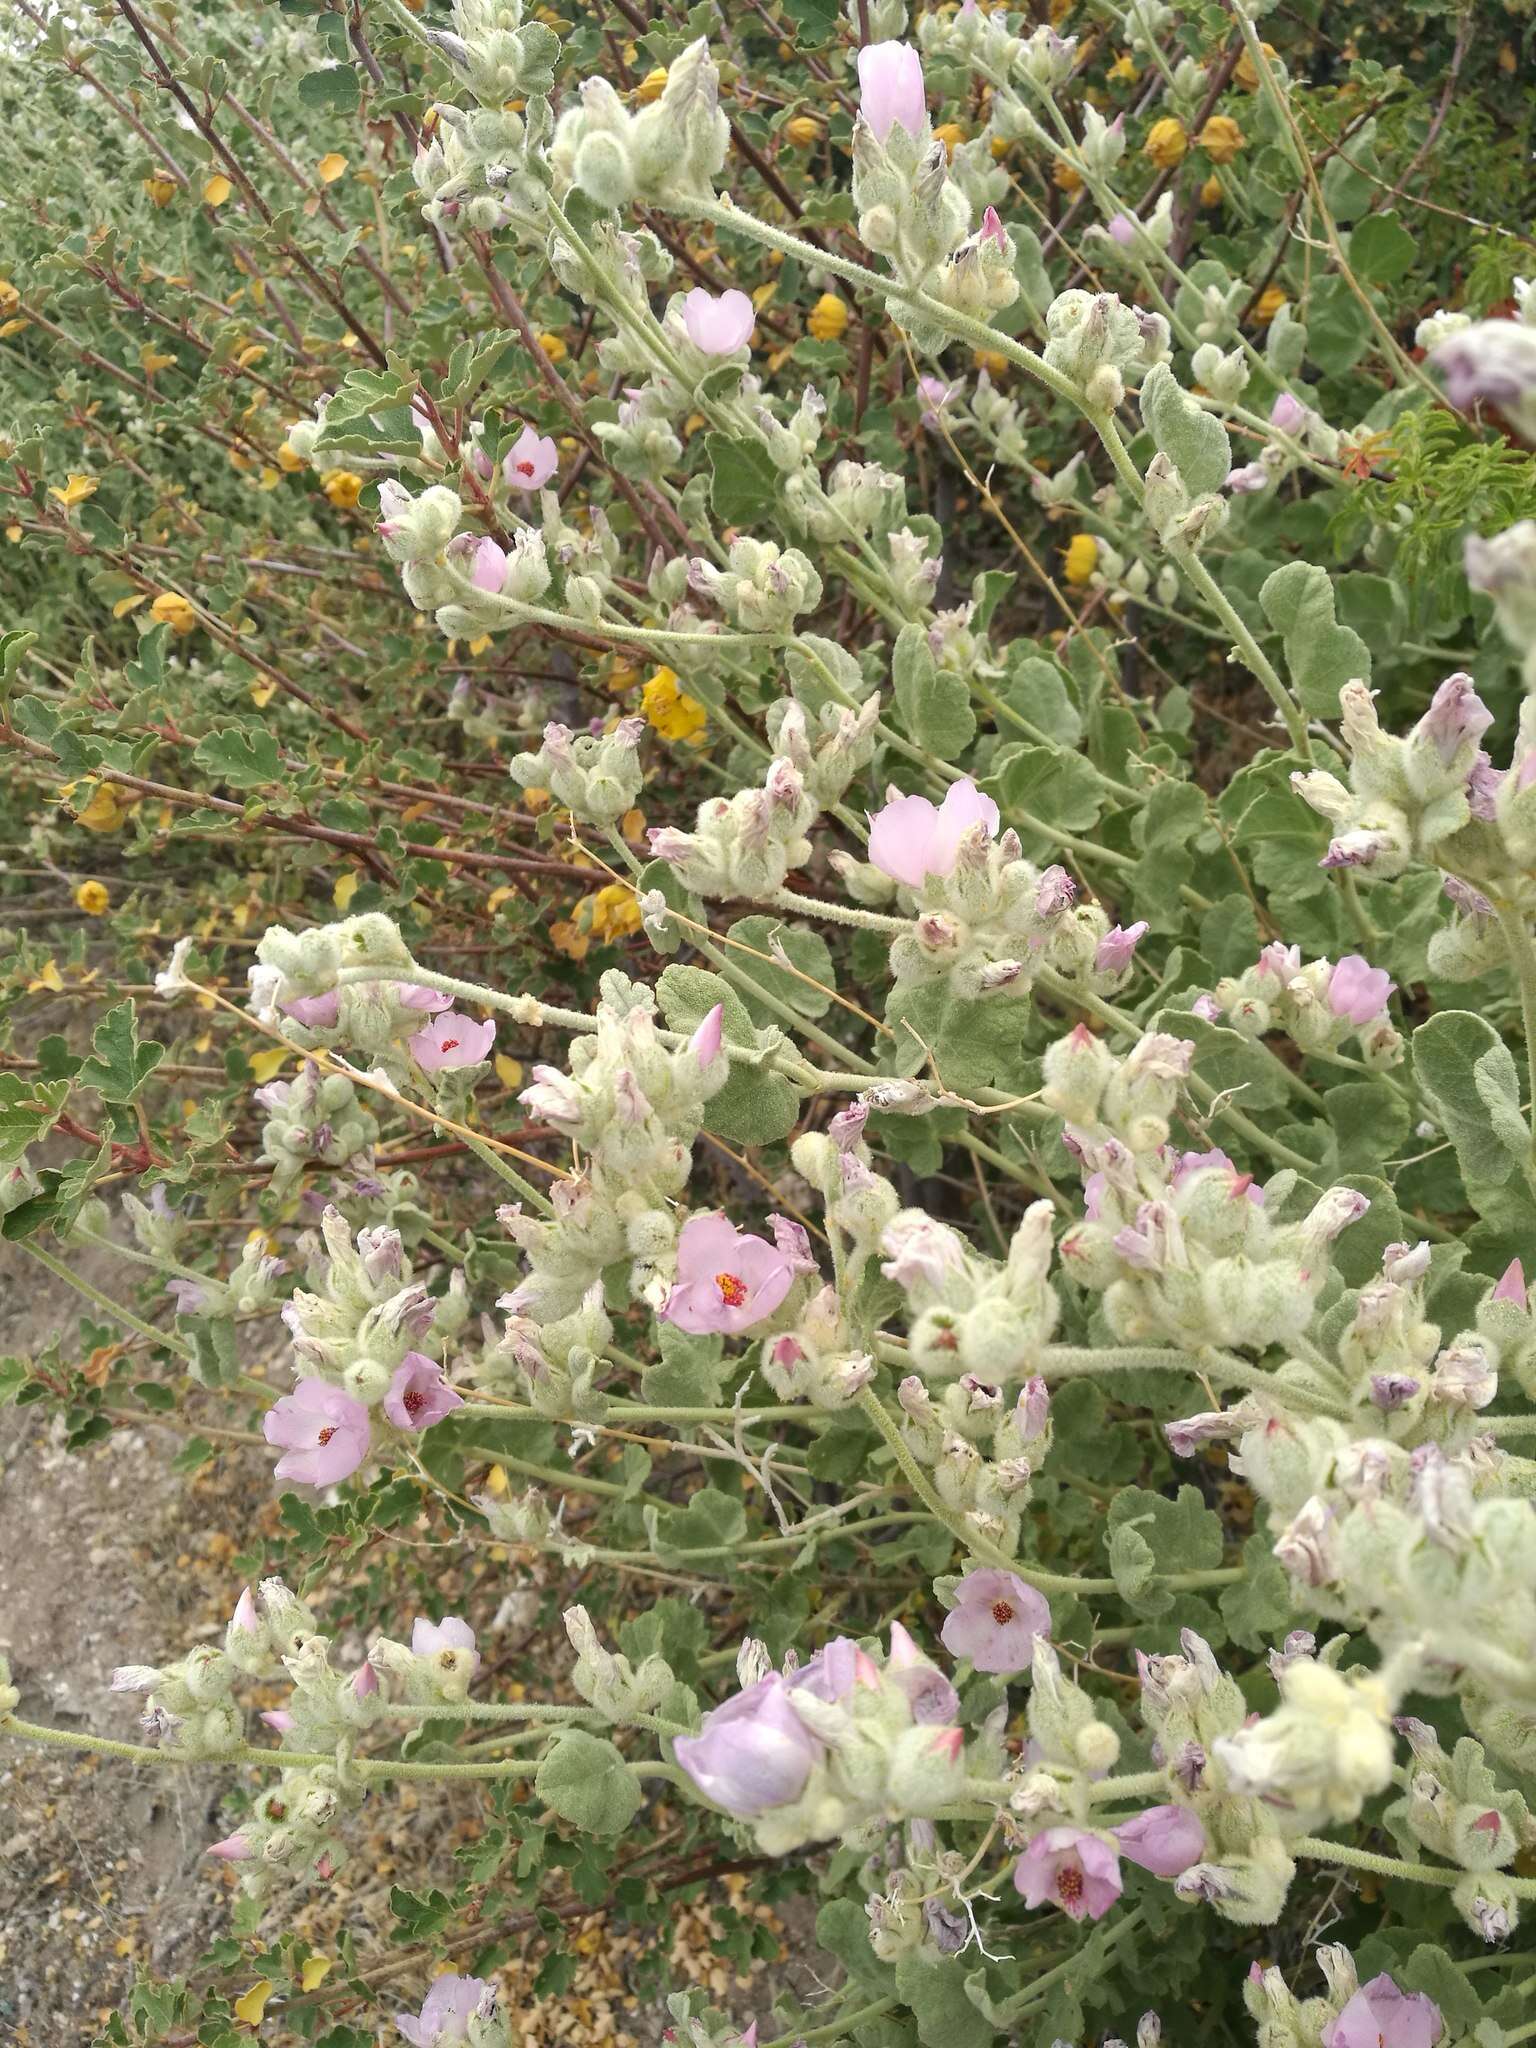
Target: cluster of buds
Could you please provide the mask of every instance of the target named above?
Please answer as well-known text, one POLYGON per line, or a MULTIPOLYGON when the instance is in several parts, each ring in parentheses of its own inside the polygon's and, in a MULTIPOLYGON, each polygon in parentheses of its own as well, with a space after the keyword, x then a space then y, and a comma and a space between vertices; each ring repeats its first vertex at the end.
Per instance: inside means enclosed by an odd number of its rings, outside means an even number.
POLYGON ((1367 1064, 1378 1069, 1397 1065, 1403 1057, 1403 1041, 1388 1016, 1387 1005, 1395 986, 1387 975, 1356 954, 1332 963, 1326 958, 1303 964, 1300 948, 1276 941, 1264 947, 1254 965, 1239 976, 1223 978, 1212 994, 1198 998, 1192 1007, 1209 1022, 1223 1021, 1246 1038, 1258 1039, 1275 1030, 1284 1033, 1301 1051, 1333 1053, 1353 1036, 1367 1064))
POLYGON ((515 222, 530 233, 540 218, 547 179, 543 163, 554 127, 547 99, 534 97, 521 113, 497 103, 469 110, 440 102, 434 109, 430 137, 417 152, 411 167, 424 218, 434 227, 493 231, 515 222))
POLYGON ((1228 1789, 1241 1797, 1262 1801, 1283 1835, 1297 1835, 1357 1818, 1366 1802, 1391 1784, 1394 1759, 1393 1709, 1403 1680, 1390 1669, 1340 1671, 1330 1657, 1346 1648, 1348 1637, 1337 1637, 1318 1655, 1284 1655, 1275 1676, 1281 1700, 1272 1712, 1213 1742, 1211 1761, 1228 1789))
POLYGON ((1030 1502, 1032 1478, 1049 1450, 1051 1435, 1047 1389, 1040 1378, 1030 1378, 1011 1406, 1001 1388, 968 1372, 932 1391, 915 1372, 901 1381, 896 1392, 902 1411, 902 1438, 916 1460, 930 1471, 935 1493, 976 1534, 1008 1550, 1018 1547, 1023 1512, 1030 1502))
POLYGON ((274 1022, 302 997, 329 996, 337 987, 346 968, 409 970, 414 963, 395 922, 380 912, 371 912, 296 932, 279 925, 269 926, 256 948, 256 964, 249 970, 250 1006, 261 1022, 274 1022))
MULTIPOLYGON (((537 1319, 514 1308, 509 1312, 501 1338, 484 1352, 476 1372, 481 1381, 495 1387, 512 1386, 538 1412, 563 1421, 599 1422, 607 1412, 607 1400, 595 1387, 613 1334, 600 1282, 592 1283, 576 1308, 567 1313, 537 1319)), ((513 1297, 504 1296, 497 1305, 507 1308, 513 1297)))
POLYGON ((1060 1308, 1049 1278, 1053 1249, 1051 1203, 1042 1201, 1029 1205, 1011 1241, 1006 1261, 1000 1263, 977 1251, 955 1229, 917 1209, 904 1210, 884 1229, 882 1274, 905 1294, 912 1366, 926 1378, 945 1380, 971 1376, 990 1389, 1025 1379, 1039 1348, 1051 1338, 1060 1308))
MULTIPOLYGON (((859 53, 860 104, 853 135, 853 195, 859 237, 869 251, 887 258, 902 282, 923 287, 938 273, 971 229, 971 203, 950 175, 944 142, 933 135, 927 109, 922 64, 917 51, 901 41, 866 45, 859 53)), ((891 313, 905 325, 912 316, 893 301, 891 313)))
POLYGON ((854 778, 868 766, 874 754, 882 700, 872 695, 856 710, 825 701, 817 711, 808 711, 795 697, 780 697, 767 711, 765 721, 769 742, 776 756, 787 760, 802 780, 809 798, 824 811, 841 801, 854 778))
POLYGON ((1431 1727, 1409 1716, 1396 1723, 1412 1752, 1413 1761, 1404 1774, 1405 1795, 1387 1810, 1386 1820, 1407 1840, 1469 1873, 1451 1895, 1476 1933, 1489 1942, 1506 1940, 1518 1924, 1518 1899, 1498 1875, 1521 1853, 1536 1848, 1536 1821, 1519 1791, 1501 1784, 1486 1762, 1483 1744, 1463 1736, 1448 1756, 1431 1727))
POLYGON ((443 1301, 435 1300, 414 1276, 398 1230, 387 1226, 365 1228, 354 1235, 343 1213, 332 1206, 324 1212, 318 1238, 308 1232, 299 1242, 308 1255, 305 1289, 296 1289, 282 1311, 302 1374, 327 1381, 370 1409, 384 1401, 404 1361, 463 1322, 462 1280, 443 1301))
POLYGON ((899 475, 877 463, 843 459, 834 464, 824 485, 809 466, 787 477, 783 493, 786 519, 816 539, 828 542, 846 542, 852 537, 887 536, 907 515, 905 482, 899 475))
POLYGON ((613 827, 635 806, 644 784, 638 749, 647 729, 643 718, 624 718, 605 732, 577 734, 556 721, 545 726, 540 751, 520 753, 510 764, 511 777, 524 789, 544 788, 579 821, 603 828, 613 827))
POLYGON ((898 1622, 892 1624, 890 1649, 882 1663, 849 1638, 835 1639, 805 1665, 774 1672, 763 1645, 748 1641, 737 1662, 742 1691, 706 1716, 699 1735, 676 1739, 676 1758, 705 1798, 734 1818, 750 1824, 761 1853, 780 1857, 810 1842, 846 1838, 883 1824, 935 1815, 962 1794, 966 1777, 964 1732, 955 1724, 959 1703, 953 1687, 898 1622))
POLYGON ((1094 412, 1113 412, 1124 400, 1127 377, 1139 384, 1148 369, 1166 360, 1170 349, 1170 329, 1163 315, 1146 313, 1111 294, 1093 294, 1073 288, 1055 297, 1048 311, 1045 361, 1080 389, 1085 405, 1094 412))
POLYGON ((265 1233, 257 1231, 243 1244, 239 1260, 226 1278, 176 1273, 166 1282, 166 1291, 174 1299, 178 1316, 196 1319, 218 1320, 257 1314, 279 1298, 279 1282, 288 1270, 286 1261, 273 1253, 265 1233))
POLYGON ((798 614, 814 611, 821 602, 823 583, 807 557, 798 549, 781 550, 776 544, 743 536, 730 543, 726 568, 720 569, 700 556, 689 562, 689 588, 715 601, 736 627, 748 632, 788 632, 798 614))
POLYGON ((608 461, 621 474, 658 484, 672 476, 682 456, 682 444, 673 428, 677 411, 666 390, 654 381, 625 388, 615 420, 594 422, 591 429, 602 445, 608 461))
POLYGON ((610 1722, 623 1725, 639 1715, 654 1715, 662 1711, 678 1682, 665 1658, 654 1652, 646 1656, 636 1668, 627 1656, 609 1651, 601 1643, 585 1608, 577 1604, 565 1610, 563 1620, 570 1641, 578 1656, 570 1678, 576 1692, 610 1722))
POLYGON ((710 198, 729 146, 730 126, 719 106, 719 74, 702 37, 671 62, 664 90, 656 100, 632 114, 607 80, 591 77, 582 82, 579 105, 562 114, 556 128, 553 162, 558 185, 567 164, 569 180, 599 206, 615 211, 635 203, 669 205, 692 198, 710 198))
MULTIPOLYGON (((1523 821, 1519 772, 1501 778, 1478 743, 1494 719, 1466 675, 1458 672, 1438 686, 1430 706, 1405 739, 1384 733, 1375 711, 1372 692, 1360 681, 1347 682, 1340 694, 1342 735, 1350 755, 1348 784, 1324 770, 1293 773, 1292 782, 1299 795, 1337 829, 1321 865, 1360 870, 1367 880, 1388 880, 1401 875, 1415 858, 1457 867, 1458 836, 1473 822, 1489 825, 1514 812, 1523 821)), ((1467 849, 1476 857, 1498 834, 1468 832, 1467 849)))
POLYGON ((698 806, 694 831, 687 832, 671 827, 653 828, 649 834, 651 853, 673 867, 684 886, 700 896, 747 900, 771 897, 784 883, 788 875, 810 858, 811 844, 807 834, 819 811, 800 770, 784 755, 770 761, 761 786, 740 790, 734 796, 710 798, 698 806))
POLYGON ((424 31, 425 39, 442 54, 484 108, 501 109, 509 101, 545 97, 553 88, 554 66, 559 54, 559 39, 543 22, 525 22, 522 0, 453 0, 453 29, 424 31))
POLYGON ((692 1147, 708 1103, 730 1076, 719 1009, 710 1012, 690 1039, 677 1047, 662 1042, 653 994, 613 970, 602 976, 593 1032, 576 1037, 570 1049, 570 1073, 541 1065, 519 1099, 530 1114, 576 1142, 583 1157, 582 1173, 555 1182, 552 1218, 535 1220, 512 1207, 502 1212, 505 1225, 528 1259, 530 1272, 499 1306, 537 1327, 519 1328, 519 1342, 543 1352, 543 1328, 577 1312, 607 1267, 628 1258, 634 1292, 649 1290, 658 1303, 665 1288, 658 1274, 673 1261, 679 1229, 673 1206, 686 1188, 692 1147))
POLYGON ((270 1185, 275 1198, 285 1196, 302 1176, 306 1164, 312 1163, 336 1170, 363 1155, 366 1161, 378 1139, 378 1123, 359 1100, 353 1082, 343 1073, 323 1072, 316 1061, 305 1060, 292 1080, 273 1080, 254 1091, 254 1101, 267 1113, 261 1136, 261 1158, 272 1165, 270 1185))

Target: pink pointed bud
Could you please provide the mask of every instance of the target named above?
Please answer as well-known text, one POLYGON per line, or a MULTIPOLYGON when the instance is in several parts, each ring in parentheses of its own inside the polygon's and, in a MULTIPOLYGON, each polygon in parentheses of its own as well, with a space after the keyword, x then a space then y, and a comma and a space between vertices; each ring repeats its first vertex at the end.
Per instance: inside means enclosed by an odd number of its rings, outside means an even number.
POLYGON ((259 1633, 262 1627, 251 1589, 248 1585, 242 1590, 232 1617, 231 1627, 242 1632, 259 1633))
POLYGON ((261 1712, 260 1718, 265 1725, 280 1733, 288 1732, 296 1725, 294 1716, 286 1710, 270 1710, 261 1712))
POLYGON ((1127 248, 1133 246, 1137 238, 1138 222, 1134 216, 1123 211, 1113 216, 1109 221, 1105 230, 1109 237, 1120 246, 1127 248))
POLYGON ((353 1676, 352 1683, 352 1690, 355 1697, 360 1699, 378 1693, 379 1683, 377 1675, 371 1664, 365 1661, 353 1676))
POLYGON ((860 90, 860 114, 879 142, 885 143, 893 127, 899 124, 914 140, 924 133, 927 115, 923 70, 918 52, 905 42, 889 41, 862 47, 857 62, 860 90))
POLYGON ((981 230, 981 240, 985 242, 991 240, 1001 251, 1006 251, 1008 246, 1007 235, 996 209, 989 204, 984 212, 981 230))
POLYGON ((1527 1305, 1526 1284, 1521 1260, 1517 1257, 1511 1261, 1493 1291, 1492 1299, 1512 1303, 1523 1310, 1527 1305))
POLYGON ((723 1003, 715 1005, 706 1015, 690 1038, 689 1047, 701 1068, 708 1069, 720 1053, 723 1035, 723 1003))
POLYGON ((951 1763, 958 1761, 963 1751, 964 1741, 963 1731, 957 1727, 948 1727, 936 1730, 933 1737, 933 1750, 951 1763))
POLYGON ((209 1846, 206 1853, 222 1860, 235 1861, 248 1859, 253 1853, 251 1847, 242 1835, 237 1832, 226 1838, 209 1846))

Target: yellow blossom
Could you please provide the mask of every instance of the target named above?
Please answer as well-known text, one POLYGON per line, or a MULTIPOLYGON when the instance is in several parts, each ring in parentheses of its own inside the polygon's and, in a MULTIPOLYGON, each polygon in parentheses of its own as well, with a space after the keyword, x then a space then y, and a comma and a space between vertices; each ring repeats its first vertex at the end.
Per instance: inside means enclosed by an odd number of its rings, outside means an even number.
POLYGON ((1224 197, 1223 188, 1219 179, 1213 175, 1202 184, 1199 193, 1200 204, 1204 207, 1212 207, 1221 203, 1224 197))
MULTIPOLYGON (((1251 93, 1259 88, 1260 78, 1246 47, 1235 68, 1233 76, 1238 85, 1251 93)), ((1273 63, 1277 57, 1274 48, 1266 42, 1261 42, 1261 52, 1267 62, 1273 63)))
POLYGON ((323 490, 332 505, 340 509, 351 509, 357 505, 363 485, 363 479, 354 473, 339 469, 323 472, 321 479, 323 490))
POLYGON ((1012 145, 1000 137, 994 135, 990 140, 988 145, 990 154, 995 161, 1002 161, 1009 155, 1012 145))
POLYGON ((1287 303, 1287 296, 1278 286, 1270 285, 1260 296, 1254 308, 1253 315, 1256 322, 1261 325, 1269 325, 1287 303))
POLYGON ((0 314, 11 314, 20 303, 20 291, 9 279, 0 278, 0 314))
POLYGON ((1122 54, 1108 69, 1107 76, 1111 81, 1122 81, 1128 84, 1134 84, 1139 78, 1139 71, 1132 56, 1127 52, 1122 54))
POLYGON ((1144 153, 1157 168, 1164 170, 1176 168, 1187 152, 1188 138, 1182 123, 1173 117, 1164 117, 1153 124, 1144 146, 1144 153))
POLYGON ((592 934, 602 940, 617 940, 639 929, 641 922, 640 906, 635 891, 626 883, 619 882, 605 886, 588 899, 592 934))
POLYGON ((133 800, 116 785, 103 782, 94 786, 87 802, 75 812, 76 822, 84 828, 96 833, 106 833, 119 829, 130 813, 133 800))
POLYGON ((985 370, 994 382, 1006 375, 1010 366, 1008 358, 997 351, 978 349, 973 352, 973 361, 978 369, 985 370))
POLYGON ((578 924, 571 920, 558 920, 549 927, 549 936, 557 951, 578 962, 584 959, 591 943, 589 934, 581 930, 578 924))
POLYGON ((635 90, 635 98, 641 105, 647 105, 658 99, 664 91, 668 81, 668 72, 666 67, 655 67, 648 73, 635 90))
POLYGON ((820 341, 836 341, 842 336, 848 324, 848 306, 835 293, 827 292, 820 297, 808 316, 807 327, 811 336, 820 341))
POLYGON ((202 194, 204 202, 211 207, 216 208, 224 203, 231 195, 233 188, 230 180, 221 174, 210 177, 204 184, 202 194))
POLYGON ((561 337, 549 332, 539 334, 539 342, 550 361, 557 364, 565 359, 568 353, 567 346, 561 337))
POLYGON ((1058 189, 1065 193, 1072 194, 1082 189, 1083 179, 1079 172, 1070 164, 1064 160, 1058 160, 1052 172, 1052 180, 1058 189))
POLYGON ((78 883, 74 891, 74 902, 80 910, 91 916, 102 916, 110 907, 110 893, 103 884, 94 879, 78 883))
POLYGON ((1087 532, 1074 535, 1063 553, 1065 579, 1070 586, 1081 587, 1088 583, 1097 565, 1099 550, 1097 540, 1087 532))
POLYGON ((336 152, 330 152, 321 158, 317 166, 317 175, 322 182, 327 184, 335 181, 344 174, 348 166, 348 161, 346 157, 336 152))
POLYGON ((704 706, 684 692, 675 673, 662 666, 649 679, 642 690, 641 709, 649 724, 664 738, 676 741, 691 741, 702 733, 708 721, 704 706))
POLYGON ((177 190, 177 183, 169 176, 162 173, 155 173, 141 181, 143 190, 157 208, 164 208, 174 197, 177 190))
POLYGON ((935 137, 943 142, 947 159, 952 159, 956 147, 967 139, 965 131, 958 123, 949 122, 936 126, 933 131, 935 137))
POLYGON ((294 450, 286 440, 276 450, 276 461, 279 468, 289 474, 305 468, 305 459, 294 450))
POLYGON ((178 636, 189 635, 196 627, 198 622, 195 607, 183 596, 173 592, 164 592, 156 597, 150 608, 151 615, 157 622, 169 625, 178 636))
POLYGON ((1199 133, 1198 142, 1213 162, 1223 166, 1231 162, 1244 145, 1245 138, 1237 122, 1228 116, 1218 114, 1209 118, 1199 133))
POLYGON ((784 132, 788 140, 797 147, 810 148, 819 140, 822 131, 820 123, 811 116, 801 115, 793 118, 787 123, 784 132))
POLYGON ((71 508, 94 495, 99 486, 99 480, 91 475, 71 472, 64 487, 50 487, 50 495, 67 508, 71 508))

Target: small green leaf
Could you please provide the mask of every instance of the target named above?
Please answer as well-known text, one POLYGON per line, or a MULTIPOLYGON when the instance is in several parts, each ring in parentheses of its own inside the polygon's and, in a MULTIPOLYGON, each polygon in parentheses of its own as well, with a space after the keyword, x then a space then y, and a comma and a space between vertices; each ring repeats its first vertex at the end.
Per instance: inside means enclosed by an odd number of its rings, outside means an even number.
POLYGON ((1192 495, 1219 491, 1232 467, 1230 443, 1222 422, 1184 391, 1166 364, 1155 364, 1143 377, 1140 398, 1141 416, 1158 449, 1172 461, 1192 495))
POLYGON ((335 114, 348 115, 356 111, 360 98, 360 88, 355 70, 349 65, 334 65, 305 74, 298 82, 298 97, 307 106, 335 114))
POLYGON ((715 432, 705 437, 705 454, 711 470, 710 504, 724 527, 757 528, 773 516, 779 501, 780 475, 768 452, 756 443, 743 441, 715 432))
POLYGON ((1370 682, 1372 666, 1369 647, 1352 629, 1336 624, 1333 585, 1326 570, 1314 564, 1294 560, 1267 577, 1259 596, 1267 619, 1282 637, 1286 662, 1300 702, 1309 714, 1328 717, 1338 714, 1340 689, 1352 679, 1370 682))
POLYGON ((898 710, 906 733, 918 745, 950 762, 974 739, 976 725, 968 688, 961 677, 937 666, 924 629, 915 623, 903 627, 898 635, 892 657, 892 684, 898 710))
POLYGON ((209 735, 198 744, 193 756, 195 762, 215 778, 236 789, 251 789, 270 785, 282 779, 282 768, 276 740, 270 733, 260 728, 228 727, 209 735))
POLYGON ((564 1728, 538 1766, 534 1782, 535 1793, 559 1816, 588 1833, 610 1838, 621 1833, 634 1817, 642 1801, 641 1787, 613 1743, 576 1728, 564 1728))
POLYGON ((91 1056, 82 1064, 77 1078, 81 1085, 97 1089, 108 1103, 130 1103, 165 1056, 165 1047, 154 1041, 141 1041, 137 1030, 135 1005, 130 998, 107 1012, 94 1029, 91 1056))

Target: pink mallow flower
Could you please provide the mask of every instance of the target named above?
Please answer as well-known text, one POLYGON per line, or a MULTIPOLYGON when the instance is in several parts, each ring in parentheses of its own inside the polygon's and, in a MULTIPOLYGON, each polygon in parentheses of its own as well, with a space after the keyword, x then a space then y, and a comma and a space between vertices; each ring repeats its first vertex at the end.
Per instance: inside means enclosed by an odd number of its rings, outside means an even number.
POLYGON ((337 1483, 356 1471, 369 1453, 370 1425, 366 1407, 339 1388, 317 1378, 302 1379, 292 1393, 279 1399, 265 1415, 263 1429, 268 1443, 285 1451, 275 1467, 275 1477, 321 1486, 337 1483))
POLYGON ((796 1714, 784 1679, 772 1674, 745 1689, 705 1716, 699 1735, 675 1739, 675 1758, 706 1797, 736 1818, 747 1818, 793 1802, 801 1793, 823 1748, 796 1714))
POLYGON ((1360 955, 1348 955, 1340 959, 1332 969, 1327 994, 1328 1005, 1334 1015, 1356 1026, 1364 1026, 1380 1015, 1396 986, 1384 971, 1374 968, 1360 955))
POLYGON ((919 52, 903 41, 887 41, 862 47, 857 62, 860 90, 860 114, 879 142, 885 143, 894 125, 900 125, 914 140, 923 134, 927 118, 923 70, 919 52))
POLYGON ((285 1014, 303 1027, 313 1029, 331 1029, 337 1024, 339 1011, 339 990, 333 990, 320 995, 299 998, 281 1006, 285 1014))
POLYGON ((211 1845, 205 1853, 226 1861, 241 1861, 250 1858, 253 1852, 251 1846, 241 1834, 237 1832, 211 1845))
POLYGON ((940 414, 946 406, 964 392, 964 379, 949 383, 939 377, 925 373, 918 379, 917 390, 923 406, 921 423, 931 429, 937 427, 940 414))
POLYGON ((1112 1830, 1123 1855, 1159 1878, 1172 1879, 1202 1860, 1206 1851, 1204 1831, 1198 1818, 1187 1807, 1171 1804, 1149 1808, 1112 1830))
POLYGON ((1128 927, 1113 926, 1098 943, 1093 960, 1093 967, 1096 972, 1119 974, 1129 967, 1137 947, 1149 928, 1147 921, 1139 920, 1128 927))
POLYGON ((1382 1973, 1356 1991, 1336 2018, 1325 2024, 1321 2031, 1322 2048, 1431 2048, 1445 2030, 1440 2009, 1427 1994, 1402 1992, 1389 1974, 1382 1973))
POLYGON ((988 838, 996 838, 1000 823, 999 809, 993 799, 982 794, 968 777, 953 783, 937 808, 927 797, 891 793, 881 810, 871 815, 868 853, 871 863, 891 878, 915 889, 931 876, 945 877, 953 872, 964 835, 975 826, 982 825, 988 838))
POLYGON ((966 1574, 956 1589, 955 1604, 941 1628, 941 1641, 953 1656, 968 1658, 977 1671, 1010 1675, 1030 1667, 1036 1638, 1048 1638, 1051 1621, 1049 1606, 1041 1594, 1013 1573, 999 1568, 982 1568, 966 1574))
POLYGON ((702 287, 694 287, 683 301, 683 324, 689 339, 703 354, 729 356, 748 344, 755 325, 756 315, 751 299, 743 291, 732 289, 717 297, 702 287))
POLYGON ((502 460, 503 477, 510 489, 523 492, 538 490, 554 476, 558 467, 558 449, 552 437, 537 435, 532 428, 525 425, 518 439, 502 460))
POLYGON ((433 1018, 431 1023, 409 1037, 406 1043, 419 1066, 427 1072, 456 1069, 476 1064, 487 1058, 496 1035, 494 1021, 478 1022, 450 1009, 433 1018))
POLYGON ((1118 1853, 1113 1843, 1098 1834, 1069 1825, 1061 1825, 1041 1831, 1029 1841, 1014 1867, 1014 1883, 1028 1907, 1057 1904, 1074 1920, 1103 1917, 1123 1891, 1118 1853))
POLYGON ((463 1404, 462 1397, 446 1384, 441 1367, 423 1354, 410 1350, 395 1370, 382 1404, 386 1417, 400 1429, 421 1430, 431 1426, 463 1404))
POLYGON ((692 1216, 680 1232, 677 1255, 677 1278, 660 1313, 663 1318, 690 1334, 737 1334, 771 1315, 787 1295, 794 1277, 791 1261, 779 1247, 755 1235, 740 1232, 722 1213, 692 1216))
POLYGON ((424 1617, 416 1617, 413 1622, 410 1647, 414 1655, 424 1658, 451 1655, 456 1664, 460 1652, 467 1654, 471 1678, 478 1667, 480 1660, 474 1630, 460 1617, 446 1615, 437 1624, 424 1617))
POLYGON ((469 2022, 476 2017, 493 2018, 497 2008, 496 1990, 489 1981, 449 1972, 435 1978, 416 2017, 401 2012, 395 2022, 401 2036, 412 2048, 456 2048, 467 2040, 469 2022))
POLYGON ((451 1008, 453 999, 449 995, 418 984, 402 982, 395 984, 395 998, 403 1007, 430 1014, 451 1008))
POLYGON ((504 586, 509 558, 497 542, 489 536, 482 536, 474 546, 470 569, 470 583, 477 590, 491 594, 500 594, 504 586))

